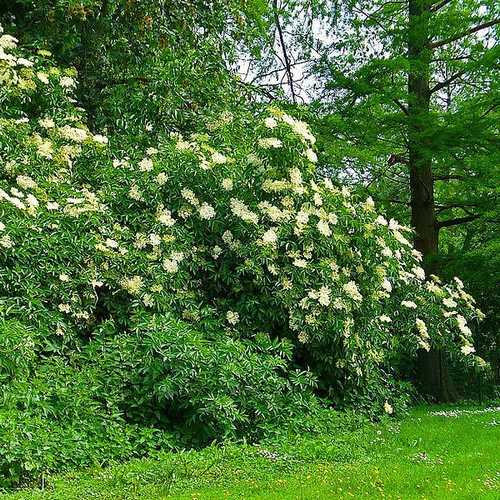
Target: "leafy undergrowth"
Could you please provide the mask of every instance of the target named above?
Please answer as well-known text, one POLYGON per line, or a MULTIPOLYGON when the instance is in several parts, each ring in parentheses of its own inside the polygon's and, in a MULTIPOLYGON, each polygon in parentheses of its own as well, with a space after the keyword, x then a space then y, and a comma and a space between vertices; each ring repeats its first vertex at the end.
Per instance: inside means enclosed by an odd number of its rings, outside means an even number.
POLYGON ((1 496, 2 500, 67 499, 152 499, 287 498, 313 499, 324 498, 423 498, 498 499, 500 490, 500 456, 497 451, 500 440, 500 407, 493 405, 487 407, 428 407, 416 409, 400 423, 392 419, 374 425, 354 416, 334 416, 314 425, 315 431, 298 437, 291 432, 284 431, 279 437, 258 446, 244 445, 213 446, 197 452, 165 453, 154 459, 133 461, 105 469, 45 478, 44 491, 39 489, 25 490, 1 496))

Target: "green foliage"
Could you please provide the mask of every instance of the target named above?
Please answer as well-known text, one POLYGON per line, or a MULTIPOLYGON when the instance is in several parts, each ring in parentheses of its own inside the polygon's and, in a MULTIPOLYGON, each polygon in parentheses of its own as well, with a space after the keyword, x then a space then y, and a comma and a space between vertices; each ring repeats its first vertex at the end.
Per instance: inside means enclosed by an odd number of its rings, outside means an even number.
MULTIPOLYGON (((472 244, 472 248, 460 246, 453 246, 453 242, 460 243, 463 237, 451 235, 447 242, 449 246, 439 261, 443 276, 448 276, 459 273, 477 300, 486 317, 484 321, 473 330, 474 342, 479 355, 491 363, 492 369, 487 381, 472 370, 464 372, 457 368, 457 376, 460 377, 462 390, 470 397, 487 397, 495 390, 494 383, 498 384, 500 377, 500 331, 498 327, 500 323, 500 295, 498 287, 500 280, 500 242, 496 239, 492 239, 488 242, 491 236, 482 234, 486 241, 481 244, 472 244)), ((473 227, 468 230, 475 236, 480 227, 473 227)))
MULTIPOLYGON (((419 266, 420 257, 405 236, 411 229, 377 215, 372 199, 361 201, 346 188, 340 189, 316 173, 315 139, 306 124, 275 108, 259 113, 224 113, 206 124, 208 133, 164 136, 154 147, 131 149, 125 141, 107 146, 108 138, 87 130, 81 110, 71 107, 74 78, 52 66, 40 54, 31 62, 6 65, 3 94, 6 110, 2 125, 2 151, 5 167, 2 195, 5 213, 3 300, 11 316, 32 317, 43 333, 44 351, 63 350, 87 338, 103 319, 113 319, 118 329, 131 330, 133 313, 146 309, 162 313, 173 309, 187 321, 221 329, 228 335, 250 340, 261 334, 288 339, 295 345, 294 360, 314 368, 326 393, 340 401, 368 392, 375 408, 385 403, 386 388, 393 387, 391 362, 399 352, 414 355, 418 348, 445 347, 460 360, 473 352, 467 320, 482 316, 460 281, 440 287, 438 278, 424 285, 425 272, 419 266), (12 113, 26 112, 26 118, 11 118, 12 113), (377 385, 381 388, 377 402, 373 398, 377 385)), ((471 356, 465 359, 483 362, 471 356)))
MULTIPOLYGON (((320 112, 318 141, 323 154, 319 156, 329 174, 340 181, 352 183, 357 191, 370 193, 388 216, 419 225, 416 229, 425 240, 427 234, 429 253, 442 254, 424 267, 439 271, 439 263, 444 262, 443 274, 450 280, 453 275, 460 276, 468 286, 473 261, 479 265, 497 239, 499 186, 498 107, 499 91, 497 70, 499 21, 497 4, 491 1, 395 2, 369 0, 361 2, 343 2, 340 13, 330 14, 330 21, 340 32, 353 34, 344 38, 341 43, 323 46, 312 73, 323 83, 315 106, 320 112), (426 164, 429 172, 425 193, 418 193, 420 167, 426 164), (418 224, 426 212, 429 218, 425 224, 418 224), (420 85, 407 85, 421 77, 420 85), (419 162, 419 169, 412 168, 419 162)), ((494 311, 490 321, 474 330, 484 345, 494 346, 497 342, 498 318, 494 311)), ((495 349, 487 348, 481 353, 496 363, 495 349)), ((494 299, 490 307, 488 300, 479 304, 485 312, 494 310, 494 299)), ((499 264, 493 261, 490 268, 496 276, 499 264)), ((483 293, 474 287, 474 295, 483 293)))
POLYGON ((84 106, 94 126, 109 133, 119 131, 131 136, 143 135, 145 125, 156 131, 195 128, 206 106, 228 104, 241 98, 237 86, 227 70, 228 63, 234 60, 235 44, 243 44, 251 49, 263 35, 265 27, 264 21, 267 5, 264 0, 217 0, 209 3, 199 0, 189 2, 145 0, 140 1, 114 0, 44 0, 35 2, 16 0, 0 7, 0 21, 27 46, 50 50, 59 64, 78 68, 80 84, 77 90, 79 100, 84 106))
MULTIPOLYGON (((239 94, 209 108, 206 104, 234 88, 221 62, 207 57, 214 40, 196 48, 153 50, 145 71, 126 76, 124 82, 89 83, 103 65, 107 78, 120 60, 113 44, 110 66, 97 56, 85 68, 80 45, 88 28, 114 12, 123 23, 121 2, 43 3, 29 15, 54 15, 56 29, 64 14, 74 15, 68 25, 75 35, 59 53, 80 66, 84 89, 79 92, 76 69, 62 69, 48 51, 19 49, 15 38, 0 33, 0 318, 0 390, 4 405, 0 413, 0 462, 5 487, 39 477, 44 473, 145 455, 160 447, 200 446, 217 439, 260 439, 287 419, 322 414, 313 387, 338 405, 354 405, 372 416, 404 411, 410 389, 396 380, 395 366, 402 355, 414 357, 418 349, 446 348, 457 363, 484 368, 484 361, 473 354, 471 324, 483 315, 458 279, 444 285, 436 275, 426 283, 420 255, 410 247, 411 229, 377 214, 372 198, 363 199, 333 183, 316 170, 315 138, 307 124, 276 108, 237 106, 239 94), (196 93, 190 81, 207 78, 213 68, 213 79, 196 93), (103 108, 86 111, 76 105, 77 99, 98 103, 103 108), (88 124, 107 126, 107 137, 88 124), (91 92, 102 91, 102 102, 91 92)), ((146 13, 134 2, 129 37, 143 31, 146 13)), ((147 36, 133 51, 148 44, 147 36)))
POLYGON ((301 495, 307 498, 324 499, 349 497, 360 498, 377 498, 390 497, 415 498, 422 495, 446 499, 467 498, 496 499, 498 487, 498 456, 497 449, 499 412, 472 406, 455 407, 427 407, 412 411, 411 415, 399 423, 386 421, 374 426, 359 418, 330 411, 313 420, 316 431, 281 435, 280 439, 257 446, 239 445, 211 446, 199 451, 164 453, 154 459, 138 460, 104 469, 99 468, 79 473, 45 477, 44 490, 32 488, 4 496, 5 500, 68 500, 91 497, 106 499, 126 498, 131 500, 169 497, 215 499, 225 497, 291 499, 301 495), (449 416, 435 415, 440 411, 449 416))
POLYGON ((15 322, 6 322, 2 320, 0 323, 0 384, 7 384, 14 379, 27 380, 31 368, 36 358, 35 346, 36 346, 33 335, 24 328, 22 324, 15 322))
POLYGON ((2 408, 0 414, 0 488, 18 485, 40 477, 44 473, 113 462, 117 460, 141 456, 160 446, 171 447, 173 442, 169 435, 151 427, 127 423, 116 405, 100 391, 102 383, 92 363, 83 364, 77 360, 54 356, 36 361, 34 351, 36 344, 32 334, 17 323, 2 322, 0 333, 0 371, 2 408))
POLYGON ((179 444, 189 446, 206 444, 214 440, 245 437, 255 439, 287 418, 317 411, 318 405, 310 390, 315 385, 310 373, 289 370, 288 363, 293 347, 285 341, 273 341, 264 334, 251 341, 239 341, 218 330, 208 337, 194 330, 189 325, 170 316, 146 316, 136 319, 130 334, 118 334, 109 324, 88 344, 83 354, 89 366, 95 366, 98 372, 101 386, 97 393, 105 394, 109 401, 114 401, 131 422, 172 430, 179 444))

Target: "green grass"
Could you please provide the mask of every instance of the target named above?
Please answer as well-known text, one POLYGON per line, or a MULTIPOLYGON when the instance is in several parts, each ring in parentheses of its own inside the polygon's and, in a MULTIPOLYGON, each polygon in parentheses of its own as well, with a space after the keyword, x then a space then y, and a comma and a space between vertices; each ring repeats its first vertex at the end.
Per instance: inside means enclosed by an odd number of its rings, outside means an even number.
POLYGON ((417 408, 402 423, 391 419, 376 425, 362 424, 355 418, 348 424, 333 424, 328 432, 298 436, 283 434, 280 439, 257 446, 245 445, 231 445, 223 448, 212 447, 196 452, 162 454, 155 460, 138 460, 110 468, 45 478, 45 490, 26 490, 0 496, 1 500, 68 499, 108 499, 119 500, 176 498, 184 499, 259 498, 278 499, 411 498, 442 499, 500 499, 500 410, 484 412, 478 407, 460 407, 458 416, 437 416, 430 413, 448 409, 443 407, 417 408))

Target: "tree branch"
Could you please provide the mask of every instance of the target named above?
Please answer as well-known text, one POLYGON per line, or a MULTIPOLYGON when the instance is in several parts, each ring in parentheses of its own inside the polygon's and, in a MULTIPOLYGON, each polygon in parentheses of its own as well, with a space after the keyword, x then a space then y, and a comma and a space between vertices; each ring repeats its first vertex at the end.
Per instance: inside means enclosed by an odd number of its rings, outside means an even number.
POLYGON ((395 98, 393 100, 403 112, 404 114, 408 116, 409 114, 408 108, 399 100, 399 99, 395 98))
POLYGON ((467 69, 463 69, 442 82, 437 83, 437 84, 429 90, 431 94, 436 92, 447 86, 457 79, 459 78, 467 72, 467 69))
POLYGON ((496 18, 498 19, 491 20, 480 24, 470 28, 456 35, 451 36, 442 40, 434 42, 428 45, 430 49, 435 49, 452 42, 460 39, 466 36, 495 25, 500 23, 500 18, 496 18))
POLYGON ((452 1, 453 0, 443 0, 433 5, 430 9, 431 12, 436 12, 438 11, 452 1))
POLYGON ((460 175, 445 175, 441 176, 433 176, 433 180, 436 181, 440 181, 459 180, 464 180, 468 179, 464 176, 460 175))
POLYGON ((457 202, 455 203, 450 203, 446 205, 436 205, 435 208, 437 213, 441 213, 441 212, 455 208, 457 208, 463 210, 466 214, 471 215, 473 214, 466 208, 477 207, 475 208, 479 207, 479 204, 475 203, 465 203, 457 202))
POLYGON ((144 77, 139 76, 133 77, 134 76, 126 78, 119 79, 99 80, 93 80, 93 84, 97 89, 101 90, 107 87, 113 86, 124 85, 129 85, 133 83, 138 83, 147 84, 151 82, 150 80, 144 77))
POLYGON ((412 203, 396 199, 390 198, 389 199, 385 198, 379 198, 373 195, 371 196, 374 196, 374 200, 377 202, 386 202, 390 203, 401 204, 406 206, 410 206, 411 204, 412 203))
POLYGON ((481 217, 479 216, 481 215, 471 215, 471 216, 441 221, 436 222, 437 229, 440 229, 444 227, 448 227, 462 224, 466 223, 471 222, 481 217))
POLYGON ((278 4, 277 0, 273 0, 273 8, 275 21, 278 32, 281 47, 283 54, 285 65, 286 72, 292 97, 292 100, 295 104, 296 98, 294 87, 294 83, 292 74, 291 65, 285 43, 278 10, 278 4))

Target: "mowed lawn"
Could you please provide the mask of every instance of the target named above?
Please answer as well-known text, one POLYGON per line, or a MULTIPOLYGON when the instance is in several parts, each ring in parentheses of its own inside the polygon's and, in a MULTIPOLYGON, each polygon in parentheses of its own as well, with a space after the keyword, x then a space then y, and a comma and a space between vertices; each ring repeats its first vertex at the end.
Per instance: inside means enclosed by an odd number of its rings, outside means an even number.
POLYGON ((139 460, 105 469, 45 478, 45 490, 26 490, 4 495, 1 499, 82 499, 156 499, 168 498, 191 499, 252 498, 287 499, 386 498, 391 499, 500 499, 500 407, 492 405, 488 407, 429 407, 413 410, 407 418, 399 422, 393 419, 374 425, 368 425, 339 434, 293 437, 283 436, 282 440, 258 446, 234 445, 223 448, 211 447, 198 452, 162 454, 157 460, 139 460))

